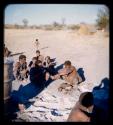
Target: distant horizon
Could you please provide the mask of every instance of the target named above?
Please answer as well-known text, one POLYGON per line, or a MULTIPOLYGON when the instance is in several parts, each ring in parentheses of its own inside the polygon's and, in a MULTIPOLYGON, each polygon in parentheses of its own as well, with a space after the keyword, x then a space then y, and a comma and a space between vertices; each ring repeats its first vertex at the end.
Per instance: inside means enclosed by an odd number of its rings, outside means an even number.
MULTIPOLYGON (((52 23, 50 24, 33 24, 29 25, 28 23, 28 26, 41 26, 48 25, 52 25, 52 23)), ((15 23, 16 24, 3 24, 6 25, 14 25, 25 26, 23 24, 19 24, 15 23)), ((73 25, 80 25, 82 23, 79 23, 75 24, 65 24, 66 26, 73 25)), ((97 25, 94 23, 85 23, 83 24, 90 25, 97 25)))
POLYGON ((5 24, 13 25, 17 24, 18 25, 23 25, 22 19, 26 19, 28 20, 28 24, 29 26, 36 25, 38 26, 43 25, 50 25, 54 23, 52 22, 58 22, 56 23, 62 24, 64 18, 64 24, 68 25, 73 24, 77 25, 78 24, 83 23, 81 22, 88 24, 93 24, 93 26, 96 22, 98 10, 103 8, 106 5, 102 5, 84 4, 9 4, 5 9, 5 19, 4 24, 7 25, 5 24))

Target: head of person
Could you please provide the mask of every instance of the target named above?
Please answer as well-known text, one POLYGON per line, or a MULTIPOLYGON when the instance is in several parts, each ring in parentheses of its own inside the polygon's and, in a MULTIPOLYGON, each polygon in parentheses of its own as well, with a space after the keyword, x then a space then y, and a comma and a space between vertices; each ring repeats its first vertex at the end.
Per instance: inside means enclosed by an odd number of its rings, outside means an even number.
POLYGON ((8 57, 9 56, 11 52, 9 51, 7 47, 4 47, 4 57, 8 57))
POLYGON ((42 67, 42 61, 38 60, 35 62, 36 67, 42 67))
POLYGON ((37 57, 33 57, 32 60, 32 61, 34 65, 37 60, 37 57))
POLYGON ((40 51, 38 50, 36 50, 36 55, 37 57, 40 56, 40 51))
POLYGON ((88 108, 94 105, 94 101, 93 94, 90 92, 85 92, 81 94, 79 98, 79 103, 83 106, 87 108, 88 108))
POLYGON ((38 42, 38 39, 35 40, 38 42))
POLYGON ((22 64, 26 62, 26 56, 24 55, 20 55, 19 58, 19 62, 22 64))
POLYGON ((47 62, 51 62, 50 56, 46 56, 45 59, 47 62))
POLYGON ((71 61, 68 60, 64 62, 64 65, 66 69, 70 69, 71 67, 71 61))

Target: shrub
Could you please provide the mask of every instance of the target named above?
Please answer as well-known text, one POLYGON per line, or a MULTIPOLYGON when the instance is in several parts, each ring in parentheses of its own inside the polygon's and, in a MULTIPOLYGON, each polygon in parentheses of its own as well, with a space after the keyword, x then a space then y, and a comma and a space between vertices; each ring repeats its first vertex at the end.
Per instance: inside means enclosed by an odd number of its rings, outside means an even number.
POLYGON ((98 17, 96 21, 97 25, 100 29, 104 29, 102 28, 106 29, 109 25, 109 11, 107 7, 103 7, 105 8, 99 10, 97 16, 98 17))

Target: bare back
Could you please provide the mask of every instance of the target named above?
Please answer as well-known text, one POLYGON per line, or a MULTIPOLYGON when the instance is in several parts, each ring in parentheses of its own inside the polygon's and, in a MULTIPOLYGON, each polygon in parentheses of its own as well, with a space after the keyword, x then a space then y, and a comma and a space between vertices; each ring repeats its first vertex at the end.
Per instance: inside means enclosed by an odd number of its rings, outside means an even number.
POLYGON ((75 106, 72 110, 69 116, 67 121, 72 122, 90 122, 90 117, 89 117, 78 108, 76 104, 75 106))

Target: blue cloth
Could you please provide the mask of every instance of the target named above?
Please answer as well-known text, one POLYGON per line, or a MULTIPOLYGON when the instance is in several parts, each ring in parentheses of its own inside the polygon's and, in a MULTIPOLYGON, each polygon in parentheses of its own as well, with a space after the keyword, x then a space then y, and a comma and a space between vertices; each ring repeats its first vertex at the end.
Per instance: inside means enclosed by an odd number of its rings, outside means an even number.
POLYGON ((39 87, 32 83, 31 83, 27 84, 27 85, 23 87, 24 86, 20 86, 19 90, 17 91, 14 90, 11 94, 11 99, 18 104, 26 104, 30 98, 32 98, 38 94, 41 90, 39 87))
POLYGON ((41 92, 41 91, 44 87, 45 82, 44 77, 45 76, 44 71, 41 67, 33 67, 32 69, 31 67, 30 74, 30 79, 31 83, 30 83, 25 86, 23 86, 21 85, 18 91, 13 91, 11 94, 11 96, 12 100, 18 104, 26 104, 30 98, 32 98, 41 92))

